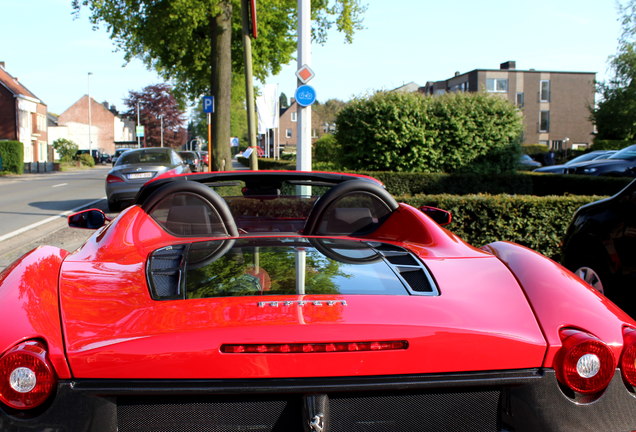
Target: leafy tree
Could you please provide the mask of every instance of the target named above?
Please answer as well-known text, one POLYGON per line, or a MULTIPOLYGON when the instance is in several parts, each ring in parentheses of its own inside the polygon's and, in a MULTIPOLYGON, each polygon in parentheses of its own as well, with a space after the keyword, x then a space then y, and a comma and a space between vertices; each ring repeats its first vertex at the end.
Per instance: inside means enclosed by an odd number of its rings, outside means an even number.
POLYGON ((279 97, 279 104, 280 108, 287 108, 289 105, 288 99, 286 94, 283 92, 282 91, 279 97))
POLYGON ((337 115, 347 103, 337 99, 330 99, 323 103, 316 102, 312 107, 312 115, 316 115, 316 121, 320 126, 321 128, 327 126, 326 134, 334 131, 337 115))
POLYGON ((514 170, 519 152, 518 139, 522 131, 522 119, 513 105, 502 99, 485 93, 453 93, 440 96, 424 96, 417 93, 384 93, 380 92, 367 99, 357 99, 347 105, 337 116, 337 130, 335 135, 341 149, 340 160, 346 168, 385 171, 428 172, 461 172, 500 173, 514 170))
POLYGON ((185 126, 185 113, 179 107, 169 85, 165 84, 156 84, 145 87, 141 92, 129 91, 129 96, 124 102, 129 110, 123 115, 136 120, 138 108, 141 124, 145 127, 144 136, 145 147, 161 147, 162 122, 163 124, 163 146, 168 147, 179 148, 184 144, 187 136, 185 126))
POLYGON ((72 161, 78 151, 79 147, 76 143, 70 140, 63 138, 59 138, 52 143, 53 147, 57 152, 60 156, 60 161, 64 162, 68 162, 72 161))
MULTIPOLYGON (((245 81, 244 76, 235 74, 232 80, 231 125, 230 132, 232 137, 238 137, 241 143, 247 143, 247 115, 245 107, 245 81)), ((191 119, 193 130, 192 135, 204 138, 207 142, 207 114, 203 112, 203 106, 199 103, 193 107, 191 119)))
POLYGON ((610 58, 610 66, 613 72, 613 77, 608 81, 599 83, 598 90, 601 96, 601 100, 591 114, 597 126, 597 140, 636 140, 636 5, 636 0, 629 0, 626 5, 619 8, 622 15, 622 34, 619 40, 618 53, 610 58))
MULTIPOLYGON (((230 137, 232 72, 239 73, 243 71, 241 9, 239 0, 73 0, 73 7, 77 15, 82 6, 90 8, 90 21, 95 25, 103 22, 118 48, 124 51, 127 60, 137 57, 156 70, 161 76, 175 83, 175 92, 181 100, 198 98, 205 94, 215 95, 216 111, 212 117, 214 142, 227 143, 230 137)), ((258 37, 252 43, 253 71, 256 78, 262 80, 270 74, 275 74, 291 60, 296 46, 296 0, 263 0, 258 3, 258 37)), ((357 0, 313 0, 312 5, 312 17, 314 21, 314 39, 321 43, 325 42, 328 29, 334 26, 345 35, 346 41, 351 41, 354 31, 360 28, 360 16, 364 9, 357 0)), ((215 146, 214 161, 217 170, 223 158, 230 167, 229 146, 215 146)))
POLYGON ((317 162, 333 162, 336 157, 340 154, 340 148, 336 139, 332 134, 323 134, 314 144, 314 155, 313 159, 317 162))

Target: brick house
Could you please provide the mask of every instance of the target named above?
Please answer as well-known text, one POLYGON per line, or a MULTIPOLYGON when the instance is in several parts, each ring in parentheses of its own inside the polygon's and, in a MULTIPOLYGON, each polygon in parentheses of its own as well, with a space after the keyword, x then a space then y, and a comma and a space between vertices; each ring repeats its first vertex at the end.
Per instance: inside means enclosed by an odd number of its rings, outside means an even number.
POLYGON ((5 63, 0 61, 0 140, 11 140, 23 142, 24 148, 24 162, 47 162, 49 158, 49 153, 47 127, 47 105, 36 96, 14 77, 5 70, 5 63))
POLYGON ((501 64, 498 70, 478 69, 462 74, 457 72, 454 77, 442 81, 428 82, 420 91, 430 95, 461 91, 470 92, 485 91, 504 98, 514 104, 523 113, 524 121, 523 144, 545 144, 554 150, 589 147, 593 139, 594 126, 590 116, 590 108, 594 106, 595 98, 595 72, 575 72, 524 70, 517 70, 515 61, 509 61, 501 64))
MULTIPOLYGON (((291 100, 291 104, 285 108, 281 108, 278 137, 281 148, 288 152, 295 153, 298 133, 297 128, 297 113, 298 105, 293 98, 291 100)), ((325 132, 321 126, 321 119, 316 114, 312 112, 312 144, 325 132)))
POLYGON ((107 103, 98 103, 91 96, 90 101, 90 120, 88 107, 89 97, 84 95, 57 118, 57 126, 49 128, 51 138, 66 138, 76 143, 80 149, 86 150, 90 149, 97 150, 102 153, 115 154, 116 143, 125 142, 128 146, 135 141, 135 125, 133 121, 121 118, 118 114, 114 106, 107 103))

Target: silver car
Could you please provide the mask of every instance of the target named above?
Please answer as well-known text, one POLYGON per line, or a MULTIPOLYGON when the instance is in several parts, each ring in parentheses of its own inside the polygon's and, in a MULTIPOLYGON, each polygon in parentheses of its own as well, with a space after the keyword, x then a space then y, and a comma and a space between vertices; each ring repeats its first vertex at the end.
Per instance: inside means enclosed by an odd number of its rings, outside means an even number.
POLYGON ((109 210, 113 212, 121 210, 126 205, 132 202, 142 185, 155 177, 168 173, 175 175, 192 172, 187 164, 182 159, 174 149, 162 147, 146 148, 130 150, 120 156, 106 178, 106 191, 109 210))

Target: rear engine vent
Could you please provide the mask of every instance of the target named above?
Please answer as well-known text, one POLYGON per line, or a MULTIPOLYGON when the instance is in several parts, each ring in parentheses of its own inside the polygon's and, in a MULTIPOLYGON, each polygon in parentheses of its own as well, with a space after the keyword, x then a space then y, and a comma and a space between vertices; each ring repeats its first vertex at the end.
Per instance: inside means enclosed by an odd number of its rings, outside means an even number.
POLYGON ((374 248, 383 258, 395 272, 405 283, 411 294, 420 295, 439 295, 436 285, 428 269, 411 253, 400 247, 383 244, 374 248))
POLYGON ((181 286, 182 272, 181 272, 184 253, 185 249, 185 245, 173 245, 154 251, 149 261, 148 277, 153 299, 158 300, 176 299, 183 298, 183 291, 181 286))

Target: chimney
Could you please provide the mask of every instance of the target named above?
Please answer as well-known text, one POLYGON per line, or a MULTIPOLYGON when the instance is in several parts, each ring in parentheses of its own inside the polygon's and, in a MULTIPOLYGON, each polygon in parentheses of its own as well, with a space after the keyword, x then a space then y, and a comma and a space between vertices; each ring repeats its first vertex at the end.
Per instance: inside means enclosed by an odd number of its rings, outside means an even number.
POLYGON ((505 62, 500 64, 500 69, 503 70, 512 70, 516 69, 516 62, 514 61, 507 61, 505 62))
POLYGON ((4 61, 0 61, 0 68, 5 69, 5 63, 4 61))

